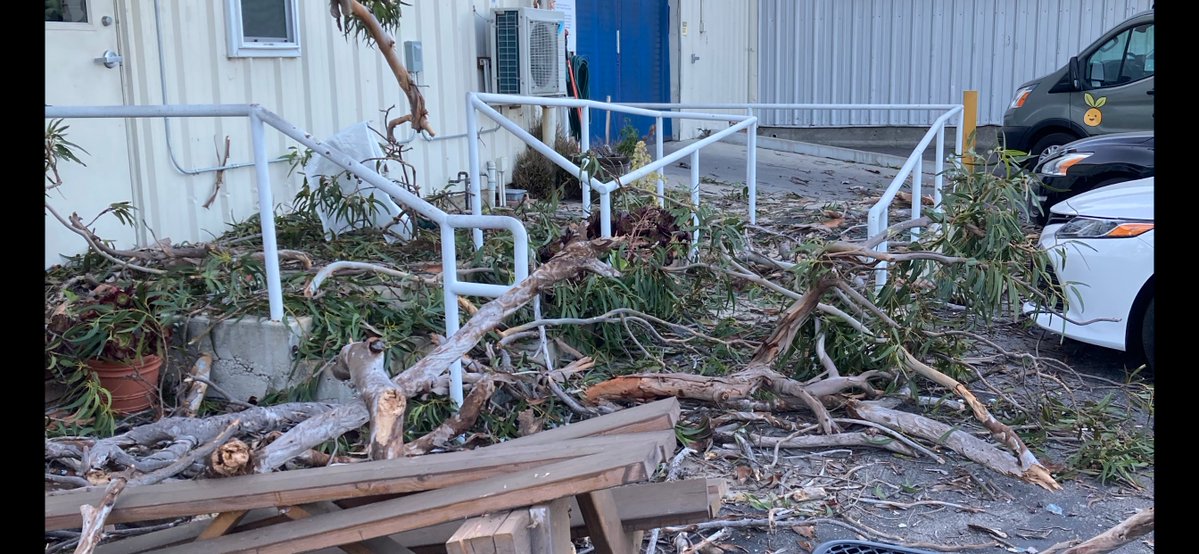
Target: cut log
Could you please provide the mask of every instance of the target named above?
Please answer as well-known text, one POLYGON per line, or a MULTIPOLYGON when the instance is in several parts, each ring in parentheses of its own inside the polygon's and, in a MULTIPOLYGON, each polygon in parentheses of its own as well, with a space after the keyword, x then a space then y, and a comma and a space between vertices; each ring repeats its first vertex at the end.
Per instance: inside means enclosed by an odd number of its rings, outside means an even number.
POLYGON ((363 342, 351 343, 342 348, 335 365, 343 367, 345 372, 334 369, 334 374, 348 373, 351 381, 360 394, 369 415, 370 426, 369 457, 374 460, 391 459, 402 454, 404 436, 403 427, 407 397, 391 380, 385 366, 385 344, 378 337, 372 337, 363 342))

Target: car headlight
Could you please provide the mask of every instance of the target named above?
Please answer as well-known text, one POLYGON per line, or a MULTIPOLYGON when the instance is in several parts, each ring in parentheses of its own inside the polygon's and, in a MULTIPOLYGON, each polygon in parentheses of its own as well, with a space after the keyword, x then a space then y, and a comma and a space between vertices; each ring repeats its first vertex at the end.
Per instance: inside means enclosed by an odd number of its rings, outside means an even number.
POLYGON ((1066 175, 1070 167, 1093 155, 1092 153, 1084 152, 1076 152, 1063 155, 1045 162, 1038 171, 1042 174, 1054 176, 1062 176, 1066 175))
POLYGON ((1121 238, 1134 237, 1153 230, 1154 222, 1112 219, 1091 218, 1079 217, 1062 226, 1056 233, 1057 238, 1121 238))
POLYGON ((1017 90, 1009 107, 1009 109, 1014 109, 1022 107, 1028 97, 1035 88, 1035 85, 1023 87, 1017 90))

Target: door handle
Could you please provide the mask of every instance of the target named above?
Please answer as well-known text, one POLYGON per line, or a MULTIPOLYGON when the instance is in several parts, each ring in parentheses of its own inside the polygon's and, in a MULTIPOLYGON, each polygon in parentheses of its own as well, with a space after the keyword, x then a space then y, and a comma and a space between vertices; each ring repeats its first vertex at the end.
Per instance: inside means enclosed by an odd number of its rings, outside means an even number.
POLYGON ((1154 90, 1149 90, 1145 93, 1147 93, 1147 95, 1154 96, 1154 90))
POLYGON ((101 57, 93 59, 95 62, 103 65, 107 68, 114 68, 123 63, 123 57, 112 50, 105 50, 101 57))

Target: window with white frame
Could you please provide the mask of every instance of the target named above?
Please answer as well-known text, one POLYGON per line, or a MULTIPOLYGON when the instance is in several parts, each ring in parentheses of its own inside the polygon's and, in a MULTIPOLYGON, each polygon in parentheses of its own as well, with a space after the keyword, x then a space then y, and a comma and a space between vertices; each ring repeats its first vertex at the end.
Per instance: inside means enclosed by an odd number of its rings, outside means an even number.
POLYGON ((226 0, 229 57, 299 57, 301 52, 299 33, 298 8, 296 0, 226 0))

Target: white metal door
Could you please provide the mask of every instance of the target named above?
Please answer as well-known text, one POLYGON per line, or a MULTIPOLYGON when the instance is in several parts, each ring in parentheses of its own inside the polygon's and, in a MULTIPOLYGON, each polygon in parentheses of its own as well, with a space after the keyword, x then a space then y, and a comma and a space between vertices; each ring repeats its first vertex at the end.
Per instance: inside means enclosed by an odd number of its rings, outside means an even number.
MULTIPOLYGON (((52 105, 124 105, 122 64, 126 62, 119 47, 118 28, 123 22, 118 21, 114 0, 46 0, 45 43, 45 103, 52 105)), ((111 204, 133 200, 126 121, 119 119, 79 119, 67 121, 67 139, 87 151, 77 153, 87 167, 69 162, 58 168, 64 184, 47 194, 47 203, 66 219, 76 212, 85 224, 111 204)), ((61 254, 79 254, 88 247, 82 237, 68 230, 47 210, 45 216, 45 266, 62 263, 61 254)), ((93 227, 99 236, 123 246, 134 245, 136 230, 122 225, 109 213, 97 220, 93 227)))

